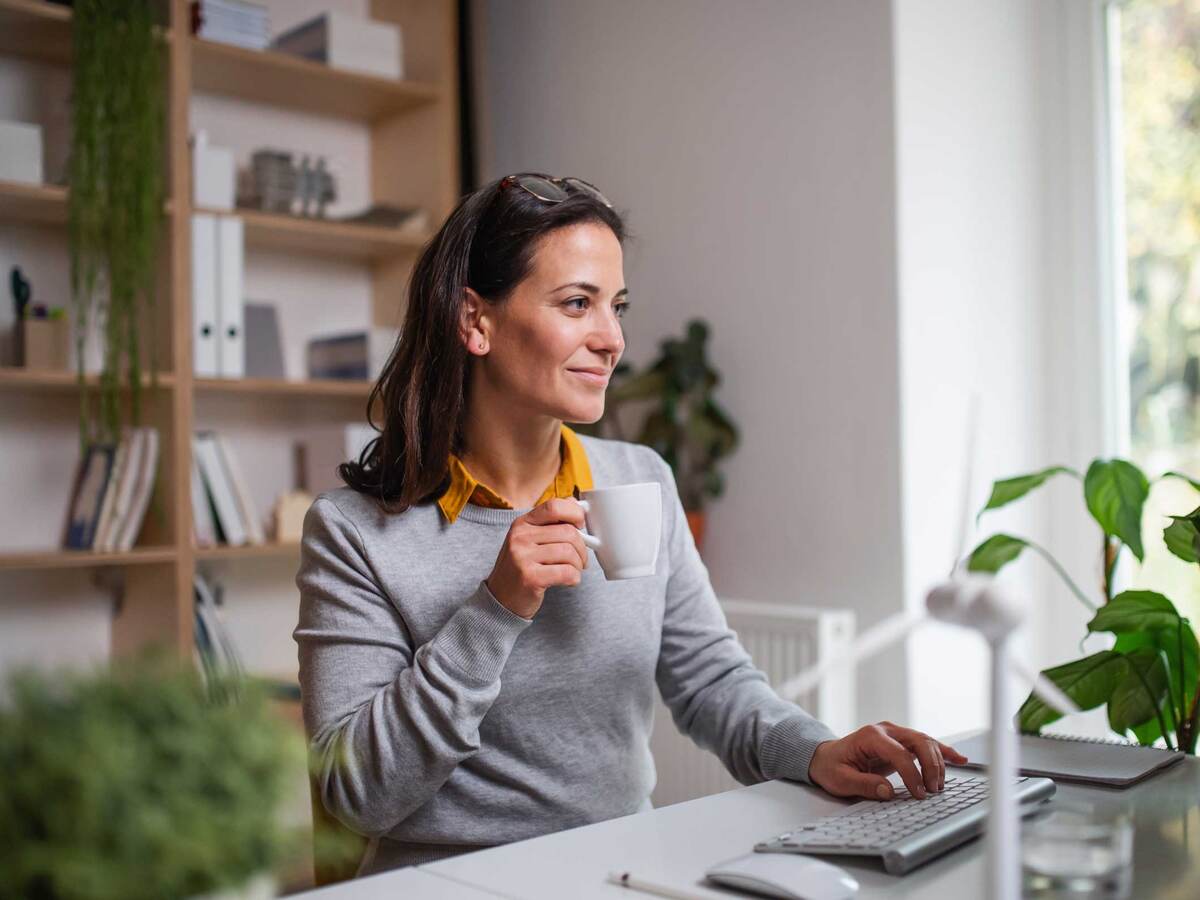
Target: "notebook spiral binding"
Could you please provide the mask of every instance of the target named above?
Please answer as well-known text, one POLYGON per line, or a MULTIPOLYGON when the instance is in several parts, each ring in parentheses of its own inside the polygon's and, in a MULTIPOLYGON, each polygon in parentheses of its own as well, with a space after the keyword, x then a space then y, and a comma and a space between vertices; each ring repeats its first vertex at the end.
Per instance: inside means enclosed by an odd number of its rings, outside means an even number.
POLYGON ((1094 744, 1101 744, 1127 747, 1153 749, 1162 749, 1164 748, 1147 747, 1141 744, 1118 738, 1108 738, 1077 736, 1061 734, 1026 734, 1027 737, 1035 737, 1043 739, 1094 744))

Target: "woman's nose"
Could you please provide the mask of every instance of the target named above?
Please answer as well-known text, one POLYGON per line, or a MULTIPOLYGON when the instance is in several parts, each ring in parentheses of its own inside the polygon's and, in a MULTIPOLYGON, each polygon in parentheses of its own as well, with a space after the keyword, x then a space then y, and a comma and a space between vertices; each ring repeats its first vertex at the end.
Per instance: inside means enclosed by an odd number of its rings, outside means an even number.
POLYGON ((621 323, 615 312, 610 312, 603 317, 603 322, 597 329, 595 333, 596 345, 594 349, 607 351, 619 356, 623 351, 625 345, 621 323))

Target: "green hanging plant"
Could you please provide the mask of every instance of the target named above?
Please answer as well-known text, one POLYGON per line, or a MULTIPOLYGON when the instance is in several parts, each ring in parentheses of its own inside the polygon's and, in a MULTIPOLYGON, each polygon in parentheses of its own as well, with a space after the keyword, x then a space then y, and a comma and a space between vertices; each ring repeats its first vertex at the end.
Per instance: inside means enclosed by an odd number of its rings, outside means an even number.
POLYGON ((164 84, 163 43, 156 27, 153 0, 75 0, 73 22, 72 138, 69 165, 69 222, 74 338, 78 361, 81 447, 93 440, 118 441, 121 422, 121 381, 123 374, 130 388, 132 424, 141 424, 141 321, 144 314, 149 330, 151 380, 157 381, 155 277, 164 197, 164 84), (86 336, 93 325, 102 341, 103 364, 95 397, 87 387, 84 374, 86 336))

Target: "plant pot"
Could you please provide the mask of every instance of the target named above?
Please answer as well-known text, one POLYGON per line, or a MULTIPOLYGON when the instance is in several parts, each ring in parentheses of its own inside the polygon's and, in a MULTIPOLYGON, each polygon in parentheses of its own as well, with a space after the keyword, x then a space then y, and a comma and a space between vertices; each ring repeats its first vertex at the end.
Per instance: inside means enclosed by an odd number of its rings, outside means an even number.
POLYGON ((706 513, 702 510, 685 511, 688 524, 698 551, 702 552, 703 546, 703 542, 706 526, 706 513))

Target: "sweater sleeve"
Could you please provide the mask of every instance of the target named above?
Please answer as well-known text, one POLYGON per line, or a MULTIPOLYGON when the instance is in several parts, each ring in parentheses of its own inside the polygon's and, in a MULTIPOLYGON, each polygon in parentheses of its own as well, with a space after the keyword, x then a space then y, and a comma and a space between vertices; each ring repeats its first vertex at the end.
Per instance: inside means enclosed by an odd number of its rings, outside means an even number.
POLYGON ((701 747, 716 754, 733 777, 745 785, 778 778, 806 781, 812 756, 819 744, 837 735, 798 706, 779 698, 729 628, 689 529, 670 467, 655 454, 663 491, 664 536, 670 568, 659 658, 656 673, 658 687, 677 727, 701 747))
POLYGON ((300 592, 299 623, 293 635, 298 644, 303 711, 314 773, 322 801, 331 814, 357 833, 370 836, 384 835, 433 796, 460 762, 479 751, 479 724, 500 692, 500 674, 519 635, 531 623, 500 605, 483 582, 428 643, 414 649, 406 625, 372 570, 358 529, 330 499, 318 498, 305 516, 300 566, 296 579, 300 592))

